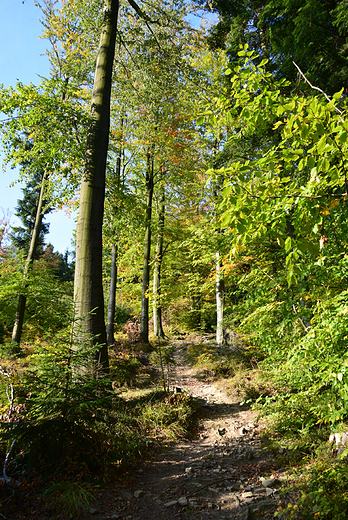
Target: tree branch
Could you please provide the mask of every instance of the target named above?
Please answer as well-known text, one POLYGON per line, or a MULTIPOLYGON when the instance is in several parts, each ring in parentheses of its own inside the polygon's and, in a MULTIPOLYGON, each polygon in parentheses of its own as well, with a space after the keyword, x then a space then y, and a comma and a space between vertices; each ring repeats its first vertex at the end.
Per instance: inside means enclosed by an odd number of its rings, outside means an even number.
POLYGON ((141 9, 136 3, 134 0, 128 0, 128 2, 130 5, 141 18, 146 22, 158 24, 159 22, 155 20, 151 20, 149 16, 141 10, 141 9))
MULTIPOLYGON (((305 75, 297 64, 293 61, 292 62, 297 69, 300 74, 309 85, 312 89, 316 90, 323 94, 328 101, 330 102, 332 101, 326 93, 321 89, 320 88, 313 85, 311 83, 305 75)), ((335 105, 333 105, 338 114, 339 113, 341 116, 343 112, 335 105)), ((341 121, 344 122, 344 121, 341 117, 341 121)))

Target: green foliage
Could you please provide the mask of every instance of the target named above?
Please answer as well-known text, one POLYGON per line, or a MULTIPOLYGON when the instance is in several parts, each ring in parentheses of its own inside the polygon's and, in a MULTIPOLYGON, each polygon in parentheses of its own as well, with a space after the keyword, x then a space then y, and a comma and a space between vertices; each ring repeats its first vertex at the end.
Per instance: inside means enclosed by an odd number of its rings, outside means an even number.
MULTIPOLYGON (((46 479, 68 479, 70 483, 62 484, 65 490, 62 499, 76 508, 83 506, 88 497, 79 486, 71 483, 88 479, 107 479, 114 469, 145 454, 154 441, 172 440, 187 435, 192 423, 194 408, 191 398, 183 394, 177 395, 152 390, 132 391, 124 399, 110 387, 118 387, 120 372, 126 378, 139 368, 140 363, 133 355, 111 361, 111 378, 118 377, 115 381, 104 378, 95 378, 96 370, 91 370, 93 354, 88 346, 77 351, 71 348, 69 336, 66 331, 47 343, 42 342, 27 347, 27 356, 20 361, 8 358, 6 362, 14 389, 14 400, 13 410, 9 412, 9 403, 1 409, 1 432, 4 440, 17 438, 16 447, 17 453, 11 467, 11 474, 15 476, 25 468, 34 469, 46 479), (85 373, 81 374, 81 367, 85 367, 85 373)), ((2 376, 1 381, 1 394, 5 403, 8 377, 2 376)), ((54 486, 49 493, 58 494, 58 489, 54 486)), ((60 503, 57 495, 56 506, 60 503)))
POLYGON ((192 417, 194 410, 194 406, 191 397, 184 394, 178 394, 166 395, 163 400, 153 404, 151 403, 147 406, 143 407, 139 421, 145 431, 150 431, 157 432, 156 436, 164 437, 170 440, 174 440, 185 437, 192 422, 192 417))
POLYGON ((235 376, 243 369, 249 368, 250 364, 248 361, 249 355, 241 350, 235 349, 231 350, 228 346, 224 347, 219 347, 212 342, 208 342, 204 343, 194 343, 187 346, 186 355, 188 362, 199 370, 214 377, 223 377, 230 378, 235 376))
POLYGON ((49 501, 55 509, 61 511, 64 517, 68 519, 87 511, 90 509, 95 499, 95 495, 90 490, 86 483, 82 484, 75 482, 57 482, 49 485, 43 492, 43 496, 49 497, 49 501))
POLYGON ((302 487, 302 494, 299 505, 301 512, 305 518, 312 519, 320 518, 324 520, 341 520, 348 515, 348 493, 347 489, 348 483, 348 470, 347 461, 334 461, 329 459, 327 460, 320 460, 311 467, 304 477, 306 481, 302 487))
POLYGON ((84 349, 75 352, 69 345, 69 339, 66 334, 62 334, 48 344, 38 343, 26 359, 28 365, 16 385, 17 400, 23 405, 22 418, 10 427, 8 435, 16 436, 18 445, 21 449, 21 461, 43 473, 47 467, 48 474, 62 471, 68 476, 81 474, 82 476, 100 474, 106 462, 110 448, 102 435, 98 423, 105 421, 111 406, 111 396, 108 390, 108 381, 94 379, 90 370, 86 372, 86 376, 77 377, 76 370, 88 363, 91 353, 84 349))
POLYGON ((121 351, 117 352, 116 350, 110 353, 110 375, 113 380, 116 387, 120 387, 126 385, 130 387, 134 386, 141 364, 135 355, 121 351))
POLYGON ((126 323, 132 316, 132 310, 128 307, 124 305, 117 305, 116 303, 115 308, 115 315, 114 319, 117 326, 119 328, 123 327, 126 323))
POLYGON ((270 60, 268 66, 276 75, 296 81, 296 70, 292 62, 296 62, 311 81, 330 93, 336 92, 347 80, 347 59, 344 50, 348 26, 345 1, 325 0, 307 0, 300 2, 296 0, 274 0, 233 2, 226 0, 213 0, 210 4, 203 0, 196 0, 196 4, 212 9, 219 14, 219 21, 210 30, 209 42, 212 47, 226 48, 229 56, 231 68, 239 64, 238 53, 240 44, 248 44, 250 48, 270 60))
POLYGON ((71 320, 72 298, 72 283, 58 280, 56 273, 55 264, 52 265, 48 257, 44 255, 40 260, 35 262, 27 277, 23 277, 23 269, 24 261, 23 257, 17 255, 5 259, 0 265, 0 319, 7 334, 11 331, 14 321, 18 299, 18 294, 24 294, 27 298, 27 305, 25 319, 24 332, 34 335, 47 333, 49 331, 55 332, 67 326, 71 320))
POLYGON ((245 48, 238 53, 246 59, 243 66, 237 68, 231 78, 232 104, 226 107, 227 98, 223 94, 215 101, 215 109, 218 116, 218 125, 227 125, 229 129, 228 145, 237 150, 243 147, 244 143, 249 143, 249 148, 244 153, 242 159, 238 154, 230 160, 229 165, 211 172, 213 180, 223 179, 221 224, 223 228, 229 226, 232 232, 231 241, 232 253, 236 253, 256 239, 264 241, 268 238, 278 243, 286 254, 287 281, 289 285, 296 285, 300 276, 306 273, 307 264, 318 257, 319 232, 324 228, 324 217, 342 199, 345 185, 344 161, 346 142, 344 111, 337 112, 335 104, 341 98, 341 92, 329 103, 324 96, 287 95, 286 90, 288 83, 284 81, 274 82, 271 73, 266 71, 264 61, 259 63, 258 56, 245 48))
POLYGON ((78 171, 81 166, 84 151, 87 117, 84 105, 86 96, 82 84, 77 84, 71 76, 68 80, 57 77, 49 79, 43 79, 39 86, 27 85, 18 82, 16 87, 0 88, 0 110, 6 116, 1 123, 1 139, 5 154, 5 163, 13 167, 20 165, 24 166, 21 170, 22 179, 31 180, 40 172, 46 172, 49 180, 47 194, 50 203, 59 205, 70 200, 77 186, 79 176, 78 171))

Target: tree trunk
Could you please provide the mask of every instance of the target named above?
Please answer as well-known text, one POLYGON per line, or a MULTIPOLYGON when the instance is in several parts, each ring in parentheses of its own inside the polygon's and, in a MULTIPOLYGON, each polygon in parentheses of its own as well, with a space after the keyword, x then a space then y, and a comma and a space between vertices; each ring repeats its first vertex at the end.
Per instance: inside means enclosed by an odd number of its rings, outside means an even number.
MULTIPOLYGON (((48 176, 47 172, 45 171, 42 176, 41 187, 38 202, 37 204, 35 221, 31 237, 31 240, 27 257, 25 261, 23 275, 24 279, 27 278, 29 269, 35 257, 41 229, 43 216, 44 194, 46 188, 46 184, 48 176)), ((22 294, 19 297, 17 307, 14 327, 13 328, 11 342, 16 344, 18 351, 21 339, 26 303, 26 296, 22 294)))
MULTIPOLYGON (((114 242, 112 245, 111 258, 111 274, 110 279, 109 300, 108 304, 107 327, 106 331, 107 333, 107 346, 110 346, 114 344, 114 323, 116 299, 117 275, 117 268, 118 246, 114 242)), ((122 151, 123 131, 124 119, 121 117, 120 123, 121 133, 116 162, 116 176, 117 195, 120 196, 121 186, 121 161, 122 151)), ((116 230, 112 229, 113 234, 117 234, 116 230)), ((114 213, 118 210, 114 206, 114 213)))
POLYGON ((224 280, 221 275, 221 270, 220 255, 219 251, 216 251, 216 302, 217 316, 216 337, 216 341, 218 345, 222 345, 224 341, 223 326, 224 297, 224 280))
POLYGON ((163 257, 163 240, 164 230, 165 208, 165 198, 164 189, 162 186, 159 203, 158 228, 158 232, 154 265, 153 295, 153 314, 154 332, 155 336, 164 339, 165 337, 162 324, 162 308, 160 299, 161 295, 161 269, 163 257))
POLYGON ((104 305, 102 281, 102 231, 105 191, 105 173, 109 139, 111 87, 119 4, 119 0, 104 0, 104 17, 99 44, 95 74, 90 114, 91 122, 88 129, 85 162, 80 194, 80 202, 76 241, 76 260, 74 297, 76 309, 77 326, 75 330, 76 350, 85 345, 98 345, 95 359, 104 372, 108 372, 108 355, 106 341, 106 332, 104 316, 104 305))
POLYGON ((107 326, 107 346, 110 346, 114 344, 114 325, 115 309, 116 297, 117 275, 117 257, 118 249, 116 244, 112 244, 111 265, 111 275, 110 282, 109 301, 108 305, 107 326))
POLYGON ((152 152, 148 151, 147 156, 146 187, 146 212, 145 231, 144 248, 143 271, 142 298, 141 319, 141 324, 140 335, 145 343, 149 343, 148 332, 149 310, 149 290, 150 268, 151 240, 151 227, 152 205, 154 182, 154 160, 152 152))

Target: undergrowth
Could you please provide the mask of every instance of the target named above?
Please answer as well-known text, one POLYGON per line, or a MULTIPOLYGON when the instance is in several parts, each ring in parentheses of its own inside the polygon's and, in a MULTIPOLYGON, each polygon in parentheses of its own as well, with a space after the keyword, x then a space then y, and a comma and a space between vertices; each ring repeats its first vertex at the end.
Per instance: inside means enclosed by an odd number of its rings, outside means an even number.
POLYGON ((75 369, 82 363, 78 356, 91 359, 87 352, 75 352, 70 348, 68 339, 62 334, 53 341, 40 341, 26 346, 21 359, 3 356, 2 360, 3 370, 0 380, 0 390, 4 403, 0 410, 1 455, 4 460, 12 440, 16 440, 6 472, 19 482, 36 481, 37 489, 45 489, 45 500, 54 508, 63 508, 67 518, 89 507, 94 495, 88 483, 107 481, 162 444, 189 436, 193 425, 195 408, 191 398, 183 393, 175 394, 163 390, 156 382, 153 369, 143 364, 147 358, 142 350, 130 352, 126 348, 112 352, 110 359, 110 378, 96 378, 90 370, 82 374, 75 369), (8 400, 9 384, 13 392, 13 399, 8 400), (138 380, 142 381, 142 388, 137 386, 138 380), (144 381, 151 383, 144 388, 144 381), (147 372, 152 376, 144 377, 147 372))

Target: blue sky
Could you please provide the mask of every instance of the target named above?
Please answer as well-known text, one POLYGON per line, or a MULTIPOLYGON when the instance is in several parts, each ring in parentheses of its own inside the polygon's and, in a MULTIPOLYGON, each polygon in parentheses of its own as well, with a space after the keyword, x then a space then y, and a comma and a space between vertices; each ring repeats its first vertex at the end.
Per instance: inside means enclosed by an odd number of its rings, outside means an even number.
MULTIPOLYGON (((10 85, 15 86, 18 80, 24 84, 32 83, 37 84, 40 80, 40 76, 48 76, 49 68, 48 60, 45 55, 46 41, 39 38, 42 31, 42 26, 39 20, 41 12, 35 5, 33 0, 26 0, 23 4, 23 0, 0 0, 0 81, 6 88, 10 85)), ((50 214, 45 220, 50 223, 50 233, 45 240, 52 243, 56 251, 64 252, 67 248, 72 250, 71 241, 75 224, 73 219, 66 216, 64 210, 50 214)), ((17 184, 13 187, 8 186, 18 178, 18 171, 9 169, 4 173, 2 169, 3 157, 0 152, 0 206, 6 213, 8 209, 12 213, 11 222, 14 226, 19 221, 14 215, 14 208, 17 204, 17 200, 22 198, 21 185, 17 184)), ((2 212, 0 208, 0 218, 2 212)))

